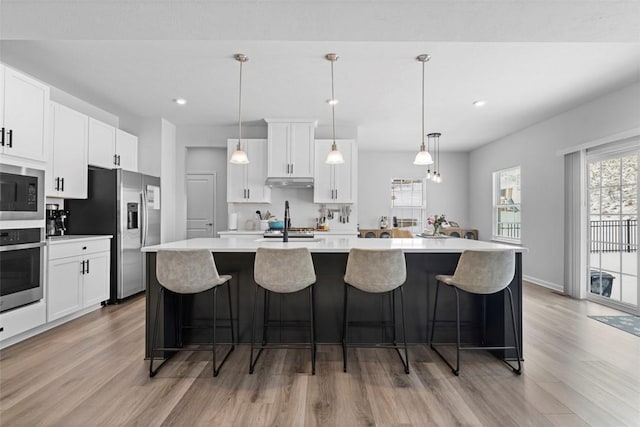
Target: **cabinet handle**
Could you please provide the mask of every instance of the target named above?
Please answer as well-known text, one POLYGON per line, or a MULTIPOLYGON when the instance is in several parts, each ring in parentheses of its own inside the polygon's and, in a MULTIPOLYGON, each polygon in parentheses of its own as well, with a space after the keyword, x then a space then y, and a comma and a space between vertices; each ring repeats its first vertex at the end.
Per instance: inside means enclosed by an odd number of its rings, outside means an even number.
POLYGON ((89 272, 89 266, 90 260, 86 260, 86 274, 89 274, 90 270, 89 272))
POLYGON ((82 269, 81 274, 83 274, 84 276, 85 272, 85 262, 87 261, 83 260, 82 263, 82 269))
POLYGON ((117 157, 117 165, 120 166, 121 164, 121 157, 119 154, 117 157))
POLYGON ((61 184, 61 191, 64 191, 64 178, 63 176, 60 180, 61 184))
POLYGON ((247 189, 247 199, 250 199, 250 189, 247 189))
POLYGON ((13 130, 9 129, 11 130, 8 130, 8 135, 9 139, 8 140, 8 144, 7 144, 10 149, 12 146, 12 142, 13 130))
POLYGON ((5 129, 3 126, 1 129, 1 133, 0 146, 5 146, 5 129))
POLYGON ((295 173, 294 172, 294 164, 291 164, 291 174, 295 173))
POLYGON ((59 191, 59 182, 60 178, 58 177, 56 177, 55 180, 55 190, 58 191, 59 191))
POLYGON ((117 154, 114 154, 113 159, 113 164, 116 165, 117 165, 117 154))

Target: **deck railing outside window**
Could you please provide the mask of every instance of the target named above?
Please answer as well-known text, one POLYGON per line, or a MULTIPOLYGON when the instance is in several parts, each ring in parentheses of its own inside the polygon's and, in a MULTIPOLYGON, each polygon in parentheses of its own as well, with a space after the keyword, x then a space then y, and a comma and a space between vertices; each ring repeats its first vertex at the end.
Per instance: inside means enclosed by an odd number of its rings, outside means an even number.
POLYGON ((612 220, 590 221, 590 250, 592 253, 597 252, 637 252, 637 220, 633 219, 625 219, 623 220, 612 220))

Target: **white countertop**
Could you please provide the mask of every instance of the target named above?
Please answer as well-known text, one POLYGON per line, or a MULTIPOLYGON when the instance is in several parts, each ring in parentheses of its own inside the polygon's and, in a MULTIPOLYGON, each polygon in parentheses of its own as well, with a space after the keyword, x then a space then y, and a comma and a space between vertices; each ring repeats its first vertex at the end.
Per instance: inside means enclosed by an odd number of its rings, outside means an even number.
POLYGON ((283 248, 308 247, 312 253, 348 253, 351 248, 374 249, 400 249, 407 253, 459 253, 465 250, 495 250, 514 249, 518 252, 527 252, 526 248, 518 246, 466 239, 459 238, 381 239, 369 239, 353 237, 345 237, 331 236, 317 237, 311 241, 303 239, 291 240, 287 244, 277 239, 249 238, 245 236, 236 238, 199 238, 179 241, 142 248, 142 252, 156 252, 162 249, 207 249, 213 252, 255 252, 258 247, 283 248))
MULTIPOLYGON (((252 235, 260 236, 264 234, 264 230, 229 230, 217 232, 219 235, 232 236, 236 235, 240 236, 245 235, 252 235)), ((321 230, 314 230, 314 235, 321 237, 327 235, 349 235, 356 236, 359 232, 356 230, 351 231, 347 230, 329 230, 325 231, 321 230)))
POLYGON ((110 235, 64 235, 62 236, 55 236, 47 237, 47 245, 53 245, 58 244, 67 243, 71 241, 87 241, 105 239, 110 239, 113 237, 110 235))

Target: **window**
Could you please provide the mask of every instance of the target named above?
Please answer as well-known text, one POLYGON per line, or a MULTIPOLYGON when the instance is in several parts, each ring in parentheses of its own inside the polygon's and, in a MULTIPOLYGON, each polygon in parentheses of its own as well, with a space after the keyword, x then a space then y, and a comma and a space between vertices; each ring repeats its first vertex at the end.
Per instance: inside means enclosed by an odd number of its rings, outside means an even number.
POLYGON ((393 220, 390 225, 400 228, 408 228, 415 233, 420 233, 424 227, 423 220, 425 216, 424 180, 420 179, 393 179, 391 185, 391 213, 393 220))
POLYGON ((493 239, 516 243, 520 243, 521 215, 521 177, 520 166, 510 168, 498 171, 493 173, 494 202, 493 215, 493 239))

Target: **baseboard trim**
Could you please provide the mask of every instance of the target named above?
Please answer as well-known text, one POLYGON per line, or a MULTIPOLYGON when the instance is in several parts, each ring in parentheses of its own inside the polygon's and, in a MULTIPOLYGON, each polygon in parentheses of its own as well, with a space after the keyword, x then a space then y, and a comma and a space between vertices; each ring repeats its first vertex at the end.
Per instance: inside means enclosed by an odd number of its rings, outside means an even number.
POLYGON ((527 281, 539 286, 543 287, 562 293, 564 292, 564 287, 558 284, 550 282, 530 276, 526 275, 523 275, 523 280, 527 281))

